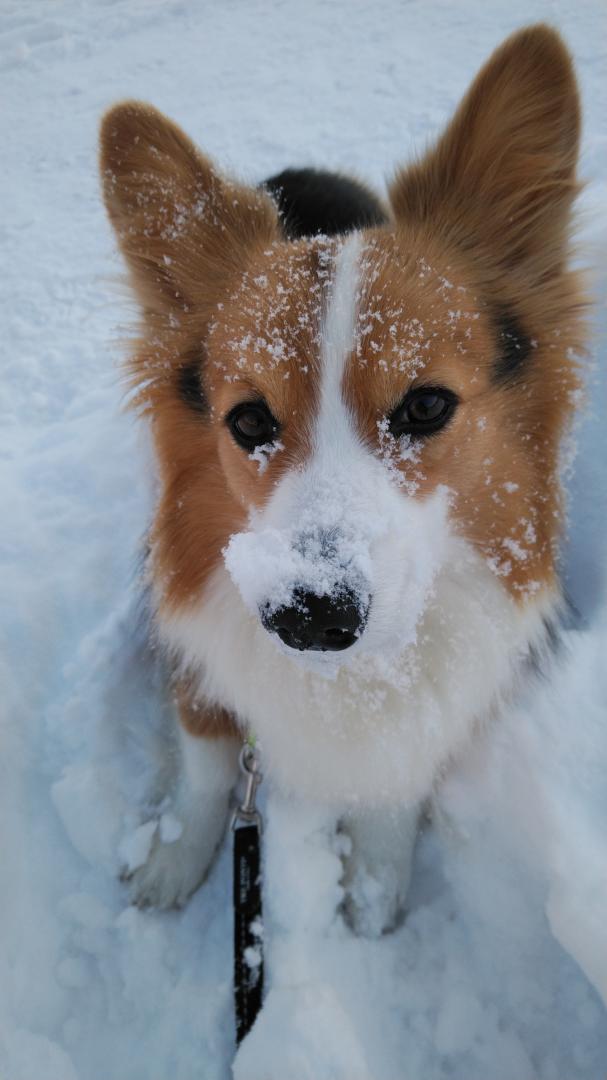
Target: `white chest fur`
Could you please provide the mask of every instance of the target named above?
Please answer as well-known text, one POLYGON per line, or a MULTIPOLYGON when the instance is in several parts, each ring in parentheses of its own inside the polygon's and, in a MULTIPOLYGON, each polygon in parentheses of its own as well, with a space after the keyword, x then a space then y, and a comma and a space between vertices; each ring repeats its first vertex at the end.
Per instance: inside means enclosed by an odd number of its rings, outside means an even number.
POLYGON ((466 543, 452 538, 450 553, 437 577, 426 610, 417 627, 415 641, 399 652, 378 654, 359 652, 340 662, 320 657, 313 665, 282 649, 247 608, 224 567, 216 572, 200 605, 161 622, 160 635, 183 667, 198 672, 200 697, 232 710, 243 727, 250 727, 261 740, 266 770, 282 788, 341 807, 387 803, 412 804, 427 795, 450 758, 461 750, 476 727, 512 688, 516 674, 530 647, 541 648, 545 635, 543 618, 553 611, 557 598, 546 595, 522 611, 509 597, 484 562, 466 543))

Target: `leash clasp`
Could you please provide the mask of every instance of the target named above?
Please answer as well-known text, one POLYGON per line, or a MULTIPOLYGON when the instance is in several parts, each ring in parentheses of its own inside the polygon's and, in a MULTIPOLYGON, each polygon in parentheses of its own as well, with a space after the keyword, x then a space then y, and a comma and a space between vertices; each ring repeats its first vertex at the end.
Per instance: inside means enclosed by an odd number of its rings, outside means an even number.
POLYGON ((235 808, 232 816, 231 827, 233 831, 242 825, 256 825, 261 831, 262 823, 261 816, 256 806, 256 799, 257 789, 263 778, 260 766, 260 760, 254 744, 250 741, 246 741, 241 750, 239 758, 239 767, 246 780, 244 798, 235 808))

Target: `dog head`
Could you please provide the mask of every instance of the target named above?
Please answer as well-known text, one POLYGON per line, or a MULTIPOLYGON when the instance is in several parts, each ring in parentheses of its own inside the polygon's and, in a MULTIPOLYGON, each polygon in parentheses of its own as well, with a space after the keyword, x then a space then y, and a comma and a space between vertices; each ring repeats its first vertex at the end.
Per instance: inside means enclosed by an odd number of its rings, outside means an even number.
POLYGON ((540 26, 518 32, 497 50, 476 79, 443 136, 422 160, 398 173, 390 187, 391 218, 387 224, 340 237, 286 241, 275 205, 266 193, 225 180, 177 127, 149 106, 127 102, 112 109, 102 122, 101 165, 106 203, 140 303, 143 327, 130 364, 139 404, 152 420, 160 468, 161 494, 152 533, 153 567, 160 613, 185 612, 200 601, 217 568, 226 565, 245 605, 283 651, 349 660, 364 652, 380 654, 414 643, 424 611, 459 540, 482 557, 511 600, 522 607, 555 588, 555 560, 561 514, 558 478, 559 442, 575 404, 582 303, 578 281, 567 265, 579 132, 578 98, 570 58, 556 32, 540 26))

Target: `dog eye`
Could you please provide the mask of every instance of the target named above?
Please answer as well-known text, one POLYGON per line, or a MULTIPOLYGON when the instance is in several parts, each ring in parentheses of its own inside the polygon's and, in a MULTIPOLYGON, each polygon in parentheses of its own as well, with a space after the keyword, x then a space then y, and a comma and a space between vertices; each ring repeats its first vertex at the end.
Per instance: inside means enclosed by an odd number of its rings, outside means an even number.
POLYGON ((458 403, 456 395, 448 389, 440 387, 422 387, 409 392, 402 403, 393 411, 389 418, 389 431, 395 438, 405 434, 420 436, 430 435, 442 428, 451 417, 458 403))
POLYGON ((253 450, 257 447, 273 442, 277 436, 279 425, 263 401, 241 403, 231 410, 226 419, 228 426, 235 441, 243 448, 247 450, 253 450))

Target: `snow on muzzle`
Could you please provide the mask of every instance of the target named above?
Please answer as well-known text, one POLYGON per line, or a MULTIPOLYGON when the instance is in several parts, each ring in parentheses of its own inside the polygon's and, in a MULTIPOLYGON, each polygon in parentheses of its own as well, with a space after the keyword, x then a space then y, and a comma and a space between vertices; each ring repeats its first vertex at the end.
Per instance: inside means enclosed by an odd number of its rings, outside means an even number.
POLYGON ((371 603, 369 546, 359 537, 348 535, 340 528, 323 529, 319 528, 298 532, 273 528, 264 528, 234 535, 224 553, 227 568, 238 587, 248 608, 259 616, 265 628, 288 647, 299 651, 340 652, 352 646, 363 634, 371 603))
POLYGON ((316 659, 340 656, 346 664, 361 652, 381 659, 400 652, 416 640, 417 628, 449 546, 448 492, 441 488, 425 499, 411 497, 399 485, 382 460, 355 445, 345 457, 347 469, 333 456, 302 471, 290 470, 280 481, 264 509, 252 511, 247 529, 232 536, 223 554, 227 569, 248 610, 260 621, 278 646, 297 653, 316 669, 316 659))

